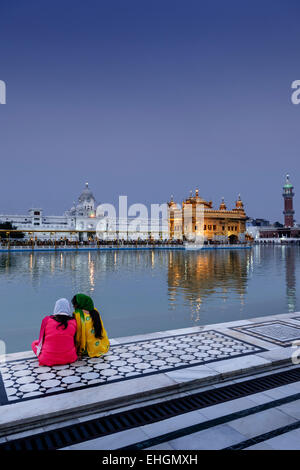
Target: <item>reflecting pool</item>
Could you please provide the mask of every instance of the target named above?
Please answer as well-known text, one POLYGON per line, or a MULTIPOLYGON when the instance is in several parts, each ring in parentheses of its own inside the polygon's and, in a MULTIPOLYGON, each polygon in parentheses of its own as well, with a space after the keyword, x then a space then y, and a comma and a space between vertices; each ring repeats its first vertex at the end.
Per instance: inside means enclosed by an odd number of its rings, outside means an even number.
POLYGON ((34 253, 0 253, 0 291, 2 304, 1 309, 0 338, 6 342, 7 352, 29 350, 33 339, 37 338, 42 317, 52 313, 55 300, 60 297, 72 298, 75 293, 82 292, 92 296, 96 307, 100 310, 106 328, 110 337, 124 336, 248 318, 296 311, 298 307, 297 285, 300 278, 300 247, 278 246, 255 246, 250 250, 211 250, 199 252, 171 251, 129 251, 34 253))

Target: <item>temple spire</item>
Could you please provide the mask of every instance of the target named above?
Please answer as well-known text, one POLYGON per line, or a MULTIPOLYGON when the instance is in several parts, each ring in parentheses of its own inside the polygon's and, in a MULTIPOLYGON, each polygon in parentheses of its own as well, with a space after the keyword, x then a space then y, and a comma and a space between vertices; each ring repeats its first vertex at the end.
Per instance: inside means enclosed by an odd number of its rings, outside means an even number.
POLYGON ((244 206, 243 207, 243 203, 241 199, 241 195, 239 194, 238 196, 238 200, 236 202, 236 209, 243 210, 244 206))
POLYGON ((226 210, 227 208, 226 206, 224 197, 222 197, 220 206, 219 210, 226 210))

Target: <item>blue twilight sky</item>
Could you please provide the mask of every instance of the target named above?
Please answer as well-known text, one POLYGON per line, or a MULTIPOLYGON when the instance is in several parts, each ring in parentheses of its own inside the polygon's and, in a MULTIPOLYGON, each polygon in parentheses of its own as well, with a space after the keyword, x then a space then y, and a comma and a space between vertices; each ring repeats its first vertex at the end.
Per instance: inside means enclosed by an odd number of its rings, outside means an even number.
POLYGON ((199 187, 200 195, 218 205, 223 195, 230 209, 240 191, 249 216, 282 220, 282 189, 285 173, 289 172, 296 191, 295 204, 296 218, 300 223, 300 131, 300 106, 291 104, 291 82, 300 78, 299 52, 300 36, 300 0, 80 0, 0 0, 0 79, 7 83, 7 105, 0 105, 0 149, 1 161, 0 212, 24 213, 31 205, 44 208, 47 214, 60 214, 71 206, 88 180, 98 201, 115 203, 119 194, 129 195, 129 202, 165 202, 172 193, 178 202, 187 196, 190 190, 199 187))

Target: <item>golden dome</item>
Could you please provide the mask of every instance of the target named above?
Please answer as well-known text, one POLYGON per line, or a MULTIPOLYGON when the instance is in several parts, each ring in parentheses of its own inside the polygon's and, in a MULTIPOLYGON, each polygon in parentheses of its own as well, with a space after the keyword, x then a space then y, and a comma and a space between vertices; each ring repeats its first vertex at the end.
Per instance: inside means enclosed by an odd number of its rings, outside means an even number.
POLYGON ((190 192, 190 196, 182 203, 185 204, 202 204, 206 207, 208 208, 212 208, 212 201, 207 202, 207 201, 199 196, 199 191, 197 188, 195 191, 195 196, 193 196, 193 192, 191 190, 190 192))
POLYGON ((219 210, 226 210, 227 209, 226 205, 224 201, 224 197, 222 197, 222 201, 220 205, 219 210))
POLYGON ((173 209, 175 208, 176 210, 177 206, 177 204, 178 203, 174 202, 173 195, 171 195, 171 199, 169 203, 168 201, 168 204, 169 208, 173 208, 173 209))
POLYGON ((242 202, 240 194, 239 193, 238 200, 236 202, 236 209, 243 210, 244 208, 243 202, 242 202))

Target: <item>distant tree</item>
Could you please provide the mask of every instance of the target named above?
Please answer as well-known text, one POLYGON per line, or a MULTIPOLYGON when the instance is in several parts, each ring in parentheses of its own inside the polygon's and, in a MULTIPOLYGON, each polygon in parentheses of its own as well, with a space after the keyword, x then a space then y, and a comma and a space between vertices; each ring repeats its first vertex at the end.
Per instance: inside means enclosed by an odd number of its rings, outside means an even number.
POLYGON ((282 228, 283 226, 284 225, 277 221, 274 223, 274 227, 278 228, 282 228))
MULTIPOLYGON (((0 223, 0 230, 5 230, 7 231, 11 233, 10 234, 10 238, 15 239, 23 239, 24 237, 24 233, 20 232, 10 232, 10 231, 12 230, 16 230, 16 227, 11 224, 13 223, 9 222, 3 222, 5 223, 0 223)), ((0 238, 3 239, 7 237, 6 232, 0 231, 0 238)))

